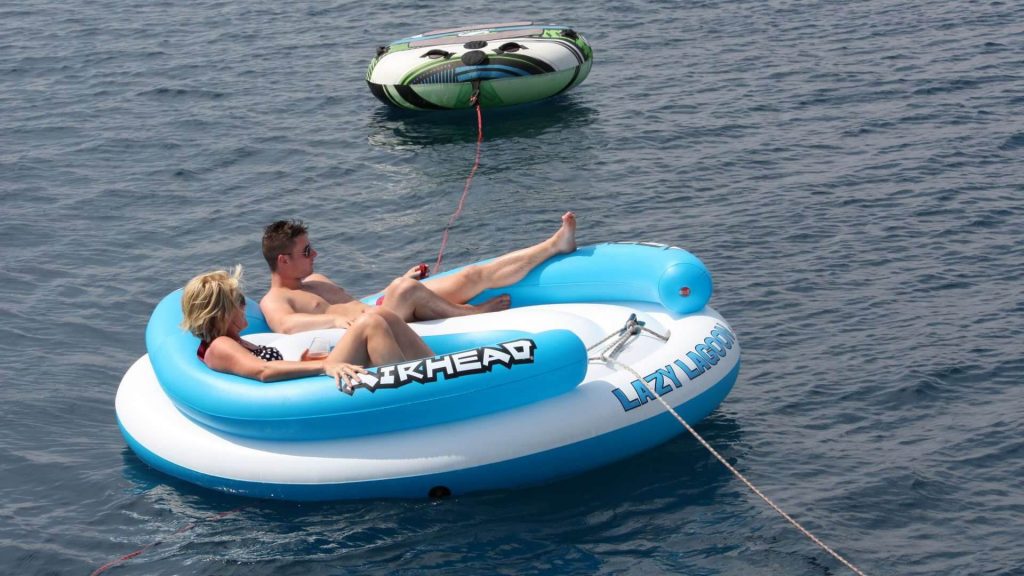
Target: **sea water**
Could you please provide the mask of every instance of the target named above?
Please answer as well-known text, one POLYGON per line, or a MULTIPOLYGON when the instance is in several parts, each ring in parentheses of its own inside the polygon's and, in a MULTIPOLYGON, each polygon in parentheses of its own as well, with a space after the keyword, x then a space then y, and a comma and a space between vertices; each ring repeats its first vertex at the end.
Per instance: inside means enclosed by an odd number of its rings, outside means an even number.
POLYGON ((707 263, 716 281, 712 305, 727 318, 744 347, 744 366, 732 395, 697 429, 741 471, 792 515, 868 574, 1022 574, 1024 529, 1024 122, 1024 8, 1019 2, 887 1, 594 2, 547 9, 527 2, 237 2, 25 1, 0 6, 0 407, 0 566, 10 574, 85 574, 99 570, 113 574, 551 574, 826 575, 847 570, 784 522, 687 435, 632 459, 549 485, 444 499, 300 504, 245 500, 206 491, 152 471, 129 451, 116 426, 113 399, 123 372, 144 352, 143 331, 155 302, 198 272, 243 264, 250 296, 269 286, 259 244, 262 227, 276 218, 302 218, 310 227, 319 269, 361 296, 422 261, 432 262, 473 162, 477 129, 472 111, 415 115, 388 110, 369 93, 363 75, 376 46, 416 32, 462 24, 527 19, 571 25, 595 46, 595 68, 581 87, 548 102, 484 113, 481 164, 444 256, 451 265, 475 261, 544 239, 568 208, 579 215, 581 243, 639 239, 685 247, 707 263))

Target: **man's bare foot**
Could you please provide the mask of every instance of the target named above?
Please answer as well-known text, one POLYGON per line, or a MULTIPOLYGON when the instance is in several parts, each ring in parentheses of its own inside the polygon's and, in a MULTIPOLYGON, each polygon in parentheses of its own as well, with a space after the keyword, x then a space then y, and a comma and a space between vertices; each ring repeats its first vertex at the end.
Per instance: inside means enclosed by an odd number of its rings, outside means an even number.
POLYGON ((555 253, 570 253, 576 250, 577 247, 575 239, 576 225, 576 217, 574 213, 570 211, 561 216, 562 225, 558 231, 552 236, 550 240, 555 249, 555 253))
POLYGON ((509 294, 501 294, 483 302, 475 307, 479 313, 500 311, 509 309, 511 306, 511 299, 509 294))

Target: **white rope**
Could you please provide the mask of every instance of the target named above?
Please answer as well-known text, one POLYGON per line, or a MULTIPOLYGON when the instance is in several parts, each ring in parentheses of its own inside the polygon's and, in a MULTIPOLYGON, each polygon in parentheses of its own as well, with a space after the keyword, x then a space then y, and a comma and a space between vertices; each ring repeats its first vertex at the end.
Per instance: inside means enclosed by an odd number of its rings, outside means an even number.
POLYGON ((624 348, 631 336, 636 336, 644 332, 648 333, 665 342, 667 342, 671 336, 670 332, 665 334, 661 334, 645 326, 645 322, 638 320, 637 314, 631 314, 623 328, 617 332, 613 332, 600 341, 587 348, 588 352, 598 347, 614 337, 618 336, 618 340, 604 351, 601 356, 588 358, 589 361, 601 360, 606 361, 612 361, 610 357, 615 355, 624 348))
POLYGON ((631 373, 647 390, 654 397, 659 401, 668 412, 672 414, 681 425, 723 465, 752 491, 800 532, 852 571, 859 576, 867 575, 823 542, 778 506, 767 496, 730 464, 659 395, 648 384, 641 375, 630 366, 611 357, 609 351, 613 354, 621 350, 631 336, 638 335, 640 331, 647 331, 667 341, 667 338, 644 327, 642 322, 638 323, 634 314, 627 322, 626 327, 618 333, 613 333, 600 342, 590 347, 588 351, 607 341, 612 337, 618 335, 620 339, 598 357, 589 358, 590 361, 602 361, 622 367, 631 373))

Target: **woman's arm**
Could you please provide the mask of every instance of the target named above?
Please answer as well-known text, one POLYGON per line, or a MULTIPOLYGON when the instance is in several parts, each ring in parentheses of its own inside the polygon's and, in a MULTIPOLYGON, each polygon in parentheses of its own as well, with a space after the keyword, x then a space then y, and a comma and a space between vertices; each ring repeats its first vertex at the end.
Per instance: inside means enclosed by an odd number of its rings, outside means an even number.
POLYGON ((227 336, 221 336, 213 341, 207 350, 204 360, 209 367, 220 372, 229 373, 264 382, 269 382, 315 375, 325 374, 324 362, 320 360, 302 361, 287 361, 281 360, 265 361, 255 356, 239 342, 227 336))
POLYGON ((361 366, 333 359, 329 356, 324 362, 325 366, 324 373, 333 377, 339 390, 351 394, 354 386, 358 381, 358 375, 369 373, 361 366))
POLYGON ((292 361, 281 360, 265 361, 257 357, 241 344, 230 337, 223 336, 214 340, 207 349, 204 360, 209 367, 217 371, 234 374, 263 382, 270 382, 316 375, 327 375, 334 378, 339 388, 355 385, 358 374, 367 373, 363 367, 345 362, 340 362, 332 359, 324 360, 292 361))

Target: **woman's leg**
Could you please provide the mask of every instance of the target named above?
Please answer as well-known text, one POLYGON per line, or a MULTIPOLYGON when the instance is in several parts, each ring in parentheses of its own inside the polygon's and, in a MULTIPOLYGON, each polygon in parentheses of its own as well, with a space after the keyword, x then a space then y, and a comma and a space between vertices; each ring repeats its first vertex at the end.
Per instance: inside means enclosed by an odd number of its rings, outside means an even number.
POLYGON ((366 313, 380 315, 386 322, 396 342, 406 359, 414 359, 430 357, 435 354, 418 334, 400 317, 395 313, 387 309, 377 308, 366 313))
POLYGON ((364 366, 370 366, 400 362, 407 359, 391 330, 387 321, 381 315, 374 313, 363 313, 355 320, 342 337, 330 354, 331 360, 364 366))

